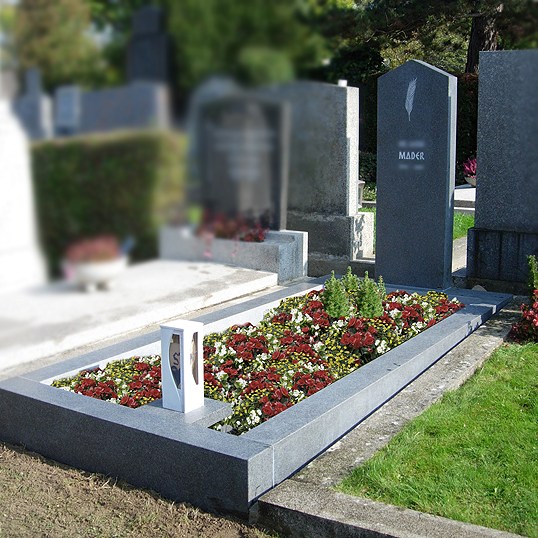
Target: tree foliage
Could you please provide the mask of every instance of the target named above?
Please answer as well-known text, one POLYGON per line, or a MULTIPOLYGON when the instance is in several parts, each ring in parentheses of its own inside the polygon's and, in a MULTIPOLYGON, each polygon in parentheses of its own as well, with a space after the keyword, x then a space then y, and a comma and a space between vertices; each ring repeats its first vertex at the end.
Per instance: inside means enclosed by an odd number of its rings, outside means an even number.
POLYGON ((175 45, 175 52, 179 69, 178 84, 183 89, 190 89, 207 77, 214 74, 228 74, 248 83, 266 83, 282 81, 302 73, 319 64, 325 51, 323 40, 308 23, 311 16, 311 3, 300 0, 274 0, 270 2, 263 0, 184 0, 180 2, 165 0, 169 19, 168 27, 175 45))
POLYGON ((356 0, 352 8, 336 8, 323 29, 336 44, 332 70, 349 71, 366 56, 364 50, 372 57, 379 53, 380 61, 372 63, 362 62, 362 67, 369 72, 363 78, 394 68, 410 59, 420 59, 451 72, 474 72, 478 64, 478 51, 483 50, 522 48, 538 45, 538 3, 531 0, 437 0, 356 0))
POLYGON ((41 70, 44 84, 49 90, 60 84, 77 82, 84 84, 91 76, 92 71, 98 69, 98 52, 95 44, 89 37, 90 14, 87 4, 82 0, 21 0, 16 10, 14 29, 15 48, 18 65, 21 70, 36 67, 41 70))
POLYGON ((15 11, 13 6, 8 4, 0 4, 0 69, 11 68, 14 66, 15 62, 13 47, 13 30, 15 18, 15 11))

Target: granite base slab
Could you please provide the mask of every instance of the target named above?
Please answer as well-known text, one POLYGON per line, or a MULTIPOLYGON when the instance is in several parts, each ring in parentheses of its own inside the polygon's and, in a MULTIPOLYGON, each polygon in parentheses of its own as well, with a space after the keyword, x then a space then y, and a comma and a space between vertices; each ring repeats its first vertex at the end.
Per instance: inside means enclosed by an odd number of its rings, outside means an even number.
MULTIPOLYGON (((54 388, 49 385, 51 379, 113 357, 129 356, 143 350, 159 349, 158 332, 81 356, 17 377, 0 382, 0 438, 4 441, 22 445, 47 457, 78 468, 121 478, 136 486, 152 489, 173 500, 188 502, 207 510, 247 516, 250 508, 260 496, 304 466, 409 383, 472 332, 511 299, 510 295, 451 289, 447 293, 465 303, 466 307, 445 320, 286 411, 241 436, 234 436, 209 429, 205 421, 189 421, 188 416, 157 407, 131 409, 54 388)), ((221 330, 232 324, 259 320, 265 311, 278 303, 283 297, 306 292, 322 282, 312 279, 260 298, 198 318, 208 331, 221 330)))
POLYGON ((229 264, 251 269, 278 273, 278 284, 294 281, 307 276, 308 248, 308 236, 307 232, 288 230, 268 231, 264 242, 247 242, 213 238, 206 240, 194 235, 190 229, 183 227, 164 226, 159 233, 159 258, 173 260, 204 261, 210 260, 217 263, 229 264))

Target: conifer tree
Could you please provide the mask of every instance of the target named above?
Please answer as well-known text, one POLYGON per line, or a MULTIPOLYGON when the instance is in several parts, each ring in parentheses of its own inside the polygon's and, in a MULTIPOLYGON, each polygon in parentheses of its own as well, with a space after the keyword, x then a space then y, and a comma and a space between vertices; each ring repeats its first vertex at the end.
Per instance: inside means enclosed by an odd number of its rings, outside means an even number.
POLYGON ((323 303, 326 311, 330 317, 335 318, 345 317, 349 315, 350 309, 349 300, 346 291, 342 282, 336 278, 333 270, 331 276, 325 283, 322 298, 323 303))
POLYGON ((357 307, 360 315, 366 318, 372 318, 380 316, 383 314, 383 306, 382 301, 384 297, 384 285, 382 279, 379 285, 373 280, 368 277, 368 272, 366 272, 364 279, 361 283, 358 292, 357 307))

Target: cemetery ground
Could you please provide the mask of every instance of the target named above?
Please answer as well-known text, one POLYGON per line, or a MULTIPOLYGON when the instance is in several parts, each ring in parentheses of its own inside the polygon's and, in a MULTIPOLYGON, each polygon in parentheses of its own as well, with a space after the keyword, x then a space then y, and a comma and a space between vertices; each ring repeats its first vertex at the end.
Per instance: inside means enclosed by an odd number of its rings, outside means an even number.
POLYGON ((148 537, 161 536, 180 537, 261 538, 274 535, 236 519, 208 514, 191 506, 166 500, 152 492, 134 488, 125 483, 110 478, 73 469, 17 447, 0 443, 0 536, 21 538, 39 536, 62 537, 82 536, 87 537, 148 537))
MULTIPOLYGON (((111 478, 76 470, 11 445, 0 444, 0 482, 4 485, 0 491, 0 536, 155 536, 184 536, 253 537, 278 536, 272 531, 228 517, 212 515, 187 505, 166 500, 152 492, 139 489, 111 478)), ((421 412, 420 406, 401 402, 398 395, 311 464, 275 489, 287 488, 287 484, 308 484, 315 481, 324 482, 323 489, 333 495, 341 495, 332 488, 356 466, 356 462, 368 459, 380 448, 407 422, 405 415, 410 406, 416 414, 421 412), (378 424, 371 427, 372 420, 378 424)), ((518 297, 512 304, 472 335, 449 355, 461 347, 459 363, 472 370, 478 366, 469 358, 485 351, 485 358, 501 343, 511 324, 520 317, 517 307, 521 301, 518 297)), ((454 388, 450 373, 436 371, 452 360, 447 358, 440 361, 402 392, 416 395, 426 407, 447 389, 454 388), (444 383, 438 383, 441 375, 444 383)), ((514 346, 501 350, 501 359, 491 358, 500 364, 501 382, 507 378, 507 367, 519 366, 514 355, 521 349, 530 351, 526 374, 518 367, 511 383, 517 385, 534 383, 538 350, 533 345, 522 348, 514 346), (534 369, 529 382, 531 363, 534 369)), ((503 483, 502 491, 487 489, 482 494, 488 500, 502 501, 502 492, 519 500, 525 489, 525 481, 532 480, 532 469, 526 477, 515 476, 512 481, 503 483)), ((498 525, 496 520, 492 526, 535 536, 530 526, 535 522, 536 498, 526 511, 520 503, 519 516, 522 525, 527 522, 527 527, 512 528, 503 519, 498 525)), ((508 439, 533 438, 529 431, 519 431, 522 421, 514 421, 507 433, 508 439)), ((482 462, 481 456, 486 448, 501 452, 499 445, 486 447, 479 441, 467 447, 468 452, 482 462)), ((486 362, 484 369, 469 385, 473 386, 491 376, 492 367, 486 362)), ((430 429, 442 429, 438 421, 447 419, 444 415, 430 419, 430 429)), ((307 504, 319 502, 314 494, 299 500, 301 508, 307 504)), ((509 399, 507 394, 499 399, 501 411, 497 413, 500 420, 509 399)), ((448 395, 447 399, 458 402, 465 400, 456 392, 448 395)), ((344 495, 331 504, 336 505, 345 504, 351 497, 344 495)), ((480 507, 484 500, 477 495, 469 504, 480 507)), ((489 413, 488 423, 498 425, 497 415, 489 413)), ((404 521, 407 516, 398 509, 397 519, 404 521)), ((491 388, 494 392, 494 401, 500 388, 494 384, 491 388)), ((384 523, 386 516, 381 513, 377 517, 380 524, 384 523)), ((428 523, 437 526, 444 521, 440 518, 428 523)), ((526 456, 536 459, 531 446, 526 456)), ((458 497, 459 493, 448 493, 449 500, 458 497)), ((463 535, 451 528, 452 536, 463 535)), ((423 524, 428 524, 426 517, 421 513, 423 524)), ((487 532, 470 536, 488 536, 487 532)), ((467 473, 467 482, 474 482, 467 473)))

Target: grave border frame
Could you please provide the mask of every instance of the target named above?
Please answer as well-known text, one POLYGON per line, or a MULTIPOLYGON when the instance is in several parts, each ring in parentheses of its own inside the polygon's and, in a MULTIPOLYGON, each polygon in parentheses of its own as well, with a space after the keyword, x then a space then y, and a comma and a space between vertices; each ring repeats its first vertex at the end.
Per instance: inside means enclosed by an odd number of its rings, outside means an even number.
MULTIPOLYGON (((88 471, 118 477, 137 487, 152 489, 167 498, 190 503, 210 511, 231 513, 245 517, 258 498, 305 465, 406 386, 511 300, 511 295, 448 288, 445 293, 460 300, 467 305, 446 319, 312 396, 241 436, 223 434, 191 421, 191 417, 153 405, 132 409, 50 387, 43 382, 51 377, 158 340, 158 332, 132 339, 0 382, 0 438, 6 442, 22 445, 51 459, 88 471)), ((263 311, 284 297, 307 292, 324 279, 311 279, 259 298, 194 319, 223 326, 244 321, 250 313, 263 311)), ((427 292, 425 289, 406 287, 407 291, 427 292)), ((397 287, 386 285, 389 290, 397 287)))

